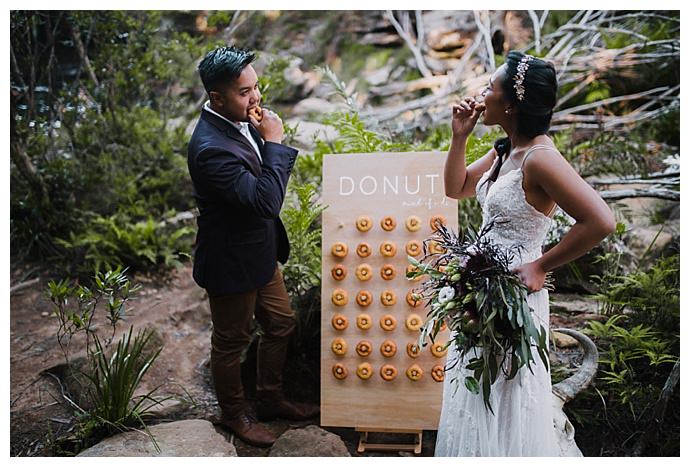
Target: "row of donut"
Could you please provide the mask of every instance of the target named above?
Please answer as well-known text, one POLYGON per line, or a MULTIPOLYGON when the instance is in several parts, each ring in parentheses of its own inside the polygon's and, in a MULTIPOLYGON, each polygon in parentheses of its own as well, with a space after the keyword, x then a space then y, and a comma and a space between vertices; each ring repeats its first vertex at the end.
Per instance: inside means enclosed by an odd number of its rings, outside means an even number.
MULTIPOLYGON (((347 354, 348 348, 347 342, 342 338, 335 338, 331 344, 331 349, 334 354, 338 356, 343 356, 347 354)), ((381 354, 387 358, 393 357, 397 352, 397 346, 394 341, 386 339, 381 345, 380 350, 381 354)), ((361 357, 368 357, 374 349, 371 342, 367 340, 363 340, 358 342, 355 348, 356 353, 361 357)), ((435 342, 430 347, 430 351, 433 356, 437 358, 444 357, 448 351, 445 343, 435 342)), ((418 358, 421 353, 421 349, 417 343, 412 342, 407 344, 406 349, 407 355, 411 358, 418 358)))
MULTIPOLYGON (((331 300, 333 304, 339 307, 343 307, 349 303, 349 296, 346 290, 338 288, 332 292, 331 300)), ((369 306, 373 301, 372 293, 366 290, 361 290, 357 292, 355 299, 356 303, 360 306, 365 307, 369 306)), ((391 290, 384 290, 380 295, 380 301, 385 306, 394 306, 397 302, 397 295, 391 290)), ((420 306, 422 302, 418 300, 415 300, 415 294, 411 290, 406 293, 406 301, 409 306, 414 307, 420 306)))
MULTIPOLYGON (((331 246, 331 253, 334 257, 342 259, 346 257, 349 252, 349 248, 346 243, 338 241, 331 246)), ((396 255, 397 251, 397 245, 391 241, 385 241, 380 244, 379 249, 380 254, 384 257, 392 257, 396 255)), ((405 250, 408 256, 417 257, 422 253, 422 245, 420 241, 416 240, 411 240, 406 243, 405 250)), ((372 253, 372 249, 368 242, 363 242, 358 244, 355 251, 360 258, 364 258, 369 257, 372 253)), ((443 248, 434 241, 430 241, 428 245, 429 253, 435 254, 446 252, 443 248)))
MULTIPOLYGON (((367 232, 373 227, 374 223, 371 217, 367 216, 359 216, 355 222, 355 226, 359 232, 367 232)), ((412 215, 407 217, 404 223, 407 230, 411 232, 416 232, 420 230, 423 224, 421 219, 417 215, 412 215)), ((397 226, 397 222, 395 218, 391 216, 385 216, 380 220, 380 225, 383 230, 389 232, 394 230, 397 226)), ((446 218, 441 215, 434 215, 429 220, 429 225, 434 232, 438 229, 438 223, 446 226, 446 218)))
MULTIPOLYGON (((388 382, 394 380, 397 376, 398 372, 395 366, 388 364, 383 364, 379 371, 379 375, 383 380, 388 382)), ((362 380, 366 380, 370 379, 374 372, 371 364, 367 362, 363 362, 357 366, 356 374, 362 380)), ((421 380, 424 374, 424 370, 417 364, 414 364, 405 371, 406 376, 413 381, 417 381, 421 380)), ((348 376, 348 369, 343 363, 335 363, 332 368, 333 375, 336 379, 343 380, 348 376)), ((441 383, 444 379, 444 367, 441 365, 434 365, 430 372, 433 380, 441 383)))
MULTIPOLYGON (((416 332, 420 330, 424 323, 423 319, 417 314, 413 313, 405 318, 405 326, 409 331, 416 332)), ((380 318, 379 323, 380 327, 385 331, 393 331, 397 326, 397 320, 393 315, 385 314, 380 318)), ((333 328, 338 331, 342 331, 348 328, 349 322, 347 317, 338 313, 333 316, 331 322, 333 328)), ((368 314, 362 313, 356 316, 356 324, 359 329, 364 330, 369 330, 373 324, 373 318, 368 314)))

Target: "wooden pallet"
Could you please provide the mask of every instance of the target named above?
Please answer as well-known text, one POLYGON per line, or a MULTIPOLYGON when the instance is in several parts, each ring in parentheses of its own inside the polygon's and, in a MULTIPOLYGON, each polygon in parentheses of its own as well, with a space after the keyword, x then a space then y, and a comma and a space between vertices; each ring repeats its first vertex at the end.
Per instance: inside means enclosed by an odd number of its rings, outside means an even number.
POLYGON ((361 454, 367 451, 410 451, 417 455, 421 454, 422 448, 422 430, 407 430, 380 428, 364 427, 356 427, 355 430, 360 433, 360 438, 357 449, 357 452, 361 454), (411 434, 415 436, 415 440, 412 444, 396 443, 375 443, 369 442, 369 433, 392 433, 411 434))

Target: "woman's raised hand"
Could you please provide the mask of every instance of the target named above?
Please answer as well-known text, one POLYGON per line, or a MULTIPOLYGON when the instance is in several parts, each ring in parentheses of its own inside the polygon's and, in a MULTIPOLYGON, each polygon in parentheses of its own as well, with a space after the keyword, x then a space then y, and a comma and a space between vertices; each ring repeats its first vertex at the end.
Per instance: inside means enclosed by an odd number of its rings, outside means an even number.
POLYGON ((459 104, 453 105, 452 112, 452 128, 453 136, 460 137, 468 137, 474 128, 479 117, 485 109, 484 104, 478 102, 472 97, 465 97, 459 104))

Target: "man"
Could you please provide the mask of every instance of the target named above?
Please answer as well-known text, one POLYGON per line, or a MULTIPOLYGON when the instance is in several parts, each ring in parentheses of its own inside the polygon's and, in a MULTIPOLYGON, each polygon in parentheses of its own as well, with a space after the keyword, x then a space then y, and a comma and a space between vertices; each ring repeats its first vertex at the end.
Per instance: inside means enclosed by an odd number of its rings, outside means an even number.
POLYGON ((188 165, 194 188, 194 195, 200 212, 193 272, 194 280, 208 292, 213 324, 211 360, 212 375, 221 413, 220 423, 246 442, 258 446, 271 446, 276 437, 250 413, 241 382, 240 356, 250 342, 252 318, 256 317, 263 330, 258 348, 257 391, 257 417, 263 421, 279 417, 295 420, 306 420, 318 415, 317 407, 287 401, 282 394, 282 374, 289 338, 295 326, 295 320, 278 262, 285 263, 289 253, 288 239, 279 215, 297 150, 281 144, 283 133, 282 120, 274 113, 265 109, 260 122, 250 113, 261 101, 257 75, 251 64, 255 57, 253 53, 234 47, 222 47, 208 53, 199 65, 200 76, 209 98, 203 108, 188 147, 188 165))

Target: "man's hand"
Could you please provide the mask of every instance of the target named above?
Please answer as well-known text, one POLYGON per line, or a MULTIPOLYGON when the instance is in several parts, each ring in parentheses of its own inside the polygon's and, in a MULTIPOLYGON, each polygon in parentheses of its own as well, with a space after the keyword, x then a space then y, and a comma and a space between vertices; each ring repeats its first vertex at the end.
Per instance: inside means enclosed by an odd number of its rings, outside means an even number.
POLYGON ((272 111, 265 108, 263 110, 263 117, 260 123, 250 112, 248 116, 250 122, 259 132, 264 140, 276 143, 281 143, 283 136, 283 126, 282 121, 279 116, 272 111))

